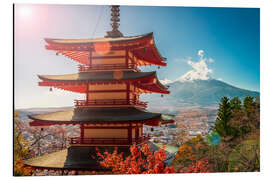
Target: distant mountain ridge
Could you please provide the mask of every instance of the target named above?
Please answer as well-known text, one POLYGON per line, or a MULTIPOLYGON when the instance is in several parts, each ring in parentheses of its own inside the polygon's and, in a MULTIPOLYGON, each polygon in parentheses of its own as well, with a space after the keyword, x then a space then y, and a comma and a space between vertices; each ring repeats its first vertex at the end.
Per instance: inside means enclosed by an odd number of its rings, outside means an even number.
POLYGON ((160 106, 165 106, 169 108, 177 107, 198 106, 202 107, 213 106, 218 106, 221 97, 226 96, 229 98, 238 97, 242 99, 249 95, 253 97, 261 96, 259 92, 242 89, 231 85, 222 81, 214 79, 210 79, 206 80, 181 81, 176 81, 165 84, 169 86, 170 94, 162 96, 158 94, 154 94, 143 96, 143 100, 148 101, 149 107, 156 108, 160 106))
MULTIPOLYGON (((242 89, 228 84, 222 81, 213 79, 209 79, 207 80, 178 81, 173 82, 165 84, 169 86, 170 94, 161 96, 162 95, 154 93, 149 95, 142 95, 141 100, 148 102, 148 106, 147 110, 155 112, 160 112, 164 113, 177 114, 180 112, 188 111, 192 111, 199 108, 199 109, 204 110, 210 114, 216 114, 217 108, 221 97, 226 96, 229 98, 238 97, 243 100, 247 95, 254 97, 260 96, 259 92, 242 89)), ((40 114, 50 112, 62 111, 63 110, 71 109, 74 107, 61 107, 55 108, 38 108, 18 109, 19 114, 21 119, 27 122, 28 118, 27 115, 32 114, 40 114)))

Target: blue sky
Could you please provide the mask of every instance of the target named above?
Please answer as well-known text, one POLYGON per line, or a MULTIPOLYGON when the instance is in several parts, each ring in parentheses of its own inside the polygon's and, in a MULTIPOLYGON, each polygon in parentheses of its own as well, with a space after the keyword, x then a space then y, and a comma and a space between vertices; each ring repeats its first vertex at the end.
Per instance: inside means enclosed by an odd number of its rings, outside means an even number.
MULTIPOLYGON (((144 68, 145 71, 156 70, 160 80, 174 81, 189 76, 193 78, 213 78, 221 80, 235 86, 246 89, 260 91, 260 13, 258 8, 209 8, 173 7, 121 6, 120 27, 120 31, 126 36, 138 35, 150 32, 154 32, 154 36, 156 44, 161 54, 167 58, 167 66, 159 69, 155 68, 144 68)), ((26 5, 20 4, 15 6, 15 108, 66 106, 71 106, 74 99, 82 99, 83 95, 57 90, 50 92, 47 87, 39 87, 37 84, 38 81, 37 74, 55 74, 76 73, 78 64, 62 56, 56 56, 54 51, 45 50, 44 37, 59 38, 80 38, 103 37, 107 31, 111 30, 109 19, 110 13, 108 6, 50 5, 26 5)))

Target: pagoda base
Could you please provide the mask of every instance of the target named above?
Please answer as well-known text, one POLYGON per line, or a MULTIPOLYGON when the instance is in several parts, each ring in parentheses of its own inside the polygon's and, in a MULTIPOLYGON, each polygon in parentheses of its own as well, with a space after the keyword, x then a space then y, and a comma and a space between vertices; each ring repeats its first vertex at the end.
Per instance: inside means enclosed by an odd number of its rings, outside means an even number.
MULTIPOLYGON (((78 174, 91 174, 93 171, 98 172, 105 174, 111 173, 111 169, 105 168, 99 165, 99 157, 97 157, 97 152, 96 148, 98 147, 100 153, 102 154, 106 151, 112 153, 116 148, 112 146, 72 146, 68 148, 57 152, 56 152, 29 159, 24 161, 25 166, 30 166, 35 169, 62 170, 74 170, 78 174)), ((117 146, 118 153, 123 153, 123 159, 130 155, 130 146, 117 146)), ((176 154, 177 153, 171 153, 166 150, 167 159, 163 162, 167 165, 170 165, 176 154)), ((148 142, 151 151, 157 151, 161 148, 150 142, 148 142)))
MULTIPOLYGON (((62 170, 60 169, 66 170, 89 171, 106 171, 110 170, 100 166, 98 160, 99 162, 99 157, 97 157, 97 152, 96 147, 98 146, 72 146, 68 148, 57 152, 56 152, 29 159, 24 161, 25 166, 30 166, 37 169, 47 169, 62 170)), ((130 146, 119 146, 121 147, 117 147, 119 153, 123 152, 123 156, 126 157, 126 156, 131 155, 130 154, 129 150, 130 146)), ((100 153, 105 152, 106 150, 110 153, 114 152, 115 147, 109 146, 101 146, 99 147, 98 148, 100 153)))

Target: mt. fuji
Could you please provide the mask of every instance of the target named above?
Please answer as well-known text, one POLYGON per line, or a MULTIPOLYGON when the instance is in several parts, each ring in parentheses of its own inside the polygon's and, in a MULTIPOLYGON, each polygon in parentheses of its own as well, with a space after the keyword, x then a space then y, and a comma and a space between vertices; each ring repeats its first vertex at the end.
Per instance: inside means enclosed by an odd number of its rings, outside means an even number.
POLYGON ((242 89, 231 85, 219 80, 208 78, 210 79, 204 80, 189 80, 182 81, 184 80, 179 80, 172 82, 167 83, 166 85, 169 86, 170 94, 161 96, 160 94, 154 94, 142 96, 142 99, 148 101, 148 107, 158 108, 159 107, 175 108, 180 107, 198 106, 202 107, 213 106, 218 106, 221 97, 226 96, 229 98, 238 97, 242 99, 249 95, 253 97, 261 96, 259 92, 242 89))

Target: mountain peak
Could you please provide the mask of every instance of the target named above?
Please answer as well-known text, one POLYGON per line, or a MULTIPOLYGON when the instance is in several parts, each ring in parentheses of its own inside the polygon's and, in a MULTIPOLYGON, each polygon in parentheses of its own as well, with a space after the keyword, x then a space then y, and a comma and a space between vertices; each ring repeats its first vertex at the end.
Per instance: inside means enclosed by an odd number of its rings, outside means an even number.
POLYGON ((175 81, 186 82, 193 82, 195 80, 211 80, 212 78, 207 74, 202 73, 198 72, 195 73, 191 71, 188 72, 174 81, 177 82, 175 81))
POLYGON ((164 80, 160 80, 161 83, 165 85, 177 82, 192 82, 202 80, 200 81, 212 80, 216 80, 209 76, 200 77, 198 76, 194 76, 187 74, 184 75, 173 81, 165 78, 164 80))
POLYGON ((151 95, 147 101, 149 101, 149 106, 157 107, 158 105, 161 109, 163 107, 167 109, 174 109, 179 107, 198 106, 204 107, 213 106, 218 106, 221 98, 225 96, 229 98, 238 97, 243 100, 247 96, 249 95, 253 97, 259 97, 261 93, 254 91, 246 90, 229 84, 222 81, 209 77, 204 79, 200 78, 179 79, 172 82, 168 80, 166 81, 169 86, 170 94, 164 96, 160 104, 160 95, 154 95, 156 94, 151 95))
POLYGON ((212 73, 212 69, 210 69, 207 67, 206 60, 204 59, 202 59, 198 62, 194 62, 190 60, 187 62, 192 68, 193 69, 189 71, 183 75, 179 77, 176 81, 185 81, 202 80, 207 80, 211 79, 210 75, 208 74, 212 73))

